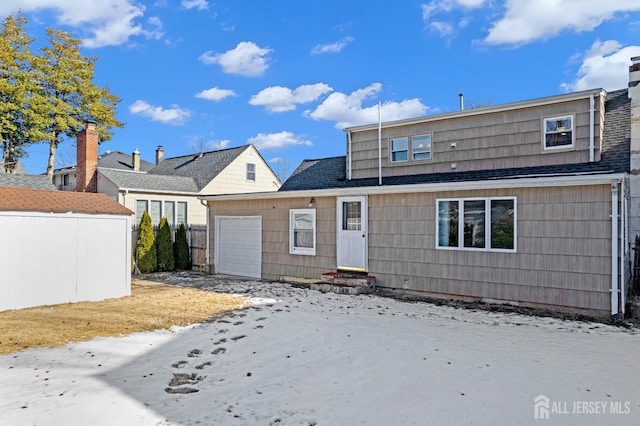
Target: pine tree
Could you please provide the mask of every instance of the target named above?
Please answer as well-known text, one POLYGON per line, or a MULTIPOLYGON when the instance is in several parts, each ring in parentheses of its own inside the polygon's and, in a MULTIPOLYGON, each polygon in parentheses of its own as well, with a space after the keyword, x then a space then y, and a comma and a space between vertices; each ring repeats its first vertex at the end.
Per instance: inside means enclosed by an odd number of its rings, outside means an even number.
POLYGON ((189 248, 186 231, 184 224, 180 224, 177 231, 176 236, 176 240, 173 247, 174 251, 175 265, 176 269, 187 270, 191 268, 191 265, 189 252, 189 248))
POLYGON ((35 59, 30 50, 30 44, 34 39, 25 33, 26 19, 21 15, 6 17, 0 28, 0 143, 2 147, 2 153, 3 165, 6 173, 15 173, 17 168, 19 159, 27 155, 26 146, 46 138, 45 129, 46 104, 38 68, 34 65, 35 59))
POLYGON ((138 233, 136 245, 137 263, 139 270, 143 273, 147 273, 154 272, 157 267, 157 260, 154 234, 151 219, 146 210, 143 214, 138 230, 138 233))
POLYGON ((156 242, 157 254, 157 271, 174 271, 174 258, 173 245, 171 235, 171 231, 167 220, 164 216, 160 222, 157 234, 156 242))
POLYGON ((78 130, 82 128, 87 120, 95 121, 102 142, 110 139, 114 127, 124 127, 115 117, 116 107, 121 99, 110 93, 108 87, 102 88, 94 85, 94 70, 97 57, 85 57, 80 52, 80 40, 73 37, 68 33, 57 29, 47 28, 49 46, 42 49, 43 56, 38 63, 43 75, 43 84, 49 104, 48 115, 49 155, 46 174, 52 179, 57 147, 65 137, 74 138, 78 130))

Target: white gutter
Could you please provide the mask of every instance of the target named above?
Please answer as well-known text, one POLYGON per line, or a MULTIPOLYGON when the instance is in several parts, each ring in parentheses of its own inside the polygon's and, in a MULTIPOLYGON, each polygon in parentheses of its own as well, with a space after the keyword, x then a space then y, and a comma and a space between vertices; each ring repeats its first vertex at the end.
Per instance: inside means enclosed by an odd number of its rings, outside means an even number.
POLYGON ((612 245, 611 262, 611 314, 613 318, 619 315, 619 286, 618 275, 619 271, 618 256, 619 245, 618 224, 619 213, 618 204, 619 192, 618 188, 619 180, 611 180, 611 192, 612 196, 611 205, 612 210, 611 217, 611 241, 612 245))
POLYGON ((594 163, 595 159, 595 116, 594 118, 595 112, 595 104, 594 95, 592 92, 590 95, 590 111, 589 109, 590 116, 589 139, 589 161, 594 163))
POLYGON ((620 252, 619 260, 620 264, 621 282, 620 290, 621 298, 621 309, 623 316, 625 312, 626 298, 626 293, 625 293, 627 282, 626 283, 625 264, 628 251, 627 248, 627 232, 628 234, 627 212, 626 179, 621 181, 621 195, 622 207, 620 225, 621 223, 620 235, 620 252))
POLYGON ((200 195, 200 200, 238 200, 277 199, 305 197, 364 195, 433 192, 445 192, 471 190, 540 187, 540 186, 551 187, 597 185, 609 184, 613 180, 622 180, 626 175, 622 173, 609 173, 607 174, 574 175, 560 176, 536 177, 513 179, 499 179, 465 182, 451 182, 420 184, 373 186, 346 188, 335 188, 311 190, 265 192, 211 195, 200 195))
POLYGON ((379 159, 378 157, 379 162, 378 169, 378 185, 382 185, 382 128, 381 104, 379 101, 378 107, 378 111, 379 115, 378 120, 378 153, 379 159))
POLYGON ((352 179, 352 141, 351 132, 347 130, 348 150, 348 174, 347 179, 350 180, 352 179))
POLYGON ((171 195, 185 195, 190 196, 199 195, 199 192, 172 191, 162 190, 142 189, 134 188, 129 188, 123 187, 125 188, 120 188, 120 190, 129 192, 142 193, 166 194, 171 195))
POLYGON ((205 264, 210 266, 210 238, 209 240, 210 234, 210 208, 208 203, 204 200, 200 199, 201 204, 206 207, 206 235, 205 258, 205 264))

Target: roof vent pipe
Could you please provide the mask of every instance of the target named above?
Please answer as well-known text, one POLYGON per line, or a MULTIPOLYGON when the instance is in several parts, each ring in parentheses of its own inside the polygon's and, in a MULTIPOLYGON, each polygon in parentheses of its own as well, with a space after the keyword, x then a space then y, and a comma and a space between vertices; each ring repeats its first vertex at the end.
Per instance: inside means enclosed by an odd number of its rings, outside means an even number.
POLYGON ((459 100, 460 108, 461 111, 464 110, 464 96, 461 92, 458 96, 459 96, 459 100))

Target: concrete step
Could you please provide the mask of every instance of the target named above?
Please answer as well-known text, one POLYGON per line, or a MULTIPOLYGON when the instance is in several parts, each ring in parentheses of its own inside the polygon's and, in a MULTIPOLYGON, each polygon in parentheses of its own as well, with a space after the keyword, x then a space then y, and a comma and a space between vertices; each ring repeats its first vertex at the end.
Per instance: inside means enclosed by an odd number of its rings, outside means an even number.
POLYGON ((353 295, 357 294, 370 293, 375 290, 375 277, 369 275, 340 272, 330 272, 321 275, 321 282, 311 284, 310 289, 317 290, 324 292, 330 292, 340 294, 348 294, 353 295))

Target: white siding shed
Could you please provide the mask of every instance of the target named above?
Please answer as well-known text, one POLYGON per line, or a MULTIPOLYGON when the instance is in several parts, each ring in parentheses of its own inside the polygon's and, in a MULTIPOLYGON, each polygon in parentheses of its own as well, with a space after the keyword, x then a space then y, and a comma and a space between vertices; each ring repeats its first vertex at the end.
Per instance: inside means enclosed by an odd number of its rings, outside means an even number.
POLYGON ((131 295, 131 224, 132 212, 104 194, 78 193, 48 190, 0 187, 0 311, 14 309, 71 302, 92 301, 131 295))

